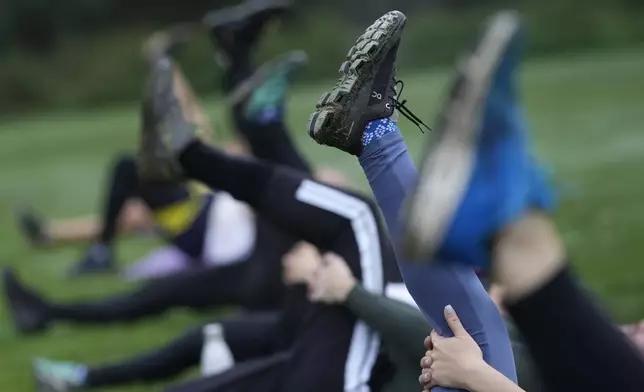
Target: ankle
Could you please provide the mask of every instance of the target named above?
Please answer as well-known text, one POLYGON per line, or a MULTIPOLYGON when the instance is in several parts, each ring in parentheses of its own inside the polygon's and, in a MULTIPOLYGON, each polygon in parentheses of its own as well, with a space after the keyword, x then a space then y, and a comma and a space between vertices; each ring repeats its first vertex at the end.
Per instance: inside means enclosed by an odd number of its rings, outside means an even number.
POLYGON ((565 251, 563 243, 554 223, 550 218, 542 213, 531 212, 516 222, 507 227, 501 234, 495 245, 494 252, 493 274, 495 281, 503 287, 506 301, 511 303, 519 300, 533 293, 552 279, 565 265, 565 251))
POLYGON ((390 118, 381 118, 375 120, 369 121, 365 127, 365 129, 361 139, 362 147, 365 147, 371 143, 378 140, 387 135, 391 133, 398 132, 398 130, 396 122, 390 118))

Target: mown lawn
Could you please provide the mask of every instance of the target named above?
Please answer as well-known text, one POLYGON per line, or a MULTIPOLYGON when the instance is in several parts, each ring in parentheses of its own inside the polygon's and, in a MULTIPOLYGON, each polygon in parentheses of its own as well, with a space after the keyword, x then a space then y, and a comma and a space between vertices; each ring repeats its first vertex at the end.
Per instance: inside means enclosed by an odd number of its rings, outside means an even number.
MULTIPOLYGON (((562 199, 557 218, 574 262, 589 285, 597 291, 620 321, 632 321, 644 317, 644 180, 641 173, 644 166, 644 54, 635 52, 619 52, 534 61, 528 64, 523 79, 527 110, 533 126, 536 148, 551 167, 562 199)), ((116 152, 132 149, 137 140, 138 108, 133 105, 101 110, 39 114, 0 123, 0 262, 15 267, 27 282, 59 300, 86 299, 125 289, 128 285, 115 278, 97 278, 71 282, 63 278, 64 270, 81 254, 82 248, 63 248, 41 251, 30 249, 15 230, 10 208, 17 202, 30 202, 51 217, 62 217, 91 212, 98 206, 107 164, 116 152)), ((61 325, 42 336, 26 339, 15 333, 1 303, 0 311, 0 391, 26 392, 34 389, 30 373, 30 359, 37 355, 93 363, 114 359, 160 344, 204 316, 179 311, 135 325, 116 325, 99 328, 83 328, 61 325)), ((289 122, 299 145, 314 162, 327 164, 346 171, 359 187, 365 188, 365 182, 354 158, 316 145, 306 135, 304 128, 309 114, 327 84, 296 86, 290 100, 289 122)), ((405 92, 411 108, 431 125, 448 73, 441 70, 419 75, 407 75, 405 92)), ((123 263, 135 259, 157 243, 150 239, 131 239, 120 242, 119 258, 123 263)), ((401 125, 413 152, 417 155, 424 137, 414 126, 403 121, 401 125)), ((227 123, 217 99, 209 99, 206 104, 220 124, 227 123)), ((148 387, 116 389, 120 391, 143 391, 148 387)))

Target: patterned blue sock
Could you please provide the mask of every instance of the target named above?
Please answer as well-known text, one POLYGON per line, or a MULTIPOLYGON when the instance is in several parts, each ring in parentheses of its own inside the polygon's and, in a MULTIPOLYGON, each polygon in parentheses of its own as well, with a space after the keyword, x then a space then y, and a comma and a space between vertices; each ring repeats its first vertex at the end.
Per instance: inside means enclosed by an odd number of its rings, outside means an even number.
POLYGON ((365 128, 365 130, 362 136, 362 145, 363 147, 368 145, 372 142, 377 140, 388 134, 398 131, 397 125, 394 121, 389 118, 382 118, 376 120, 370 121, 365 128))

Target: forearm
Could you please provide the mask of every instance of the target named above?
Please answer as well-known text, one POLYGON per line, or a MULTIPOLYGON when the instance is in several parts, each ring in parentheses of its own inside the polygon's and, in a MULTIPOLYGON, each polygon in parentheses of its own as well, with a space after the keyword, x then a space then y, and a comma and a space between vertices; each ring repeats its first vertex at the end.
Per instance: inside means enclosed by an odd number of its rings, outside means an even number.
POLYGON ((419 310, 400 301, 388 298, 382 295, 369 292, 357 284, 352 290, 347 298, 345 305, 353 314, 379 333, 384 341, 403 350, 413 358, 421 358, 425 351, 423 344, 424 339, 430 331, 429 326, 419 310))
POLYGON ((483 361, 482 360, 480 366, 466 373, 466 389, 471 392, 526 392, 512 381, 483 361))

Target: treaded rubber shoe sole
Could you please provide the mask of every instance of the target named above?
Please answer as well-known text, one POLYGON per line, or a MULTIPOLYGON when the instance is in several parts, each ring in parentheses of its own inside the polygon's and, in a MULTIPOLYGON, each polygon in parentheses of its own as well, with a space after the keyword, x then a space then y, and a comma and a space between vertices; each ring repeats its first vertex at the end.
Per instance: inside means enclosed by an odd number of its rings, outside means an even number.
POLYGON ((436 252, 440 247, 465 194, 476 163, 477 145, 484 104, 490 84, 501 58, 514 37, 520 31, 520 20, 517 13, 509 11, 498 12, 489 21, 474 50, 459 63, 458 72, 447 102, 440 115, 435 130, 438 134, 438 141, 429 146, 422 161, 422 167, 417 188, 411 196, 405 211, 405 222, 403 230, 403 251, 406 258, 422 262, 430 262, 436 252))
POLYGON ((350 118, 359 118, 362 110, 366 108, 368 102, 356 102, 362 98, 359 93, 368 83, 372 83, 386 54, 398 43, 407 19, 403 13, 398 11, 390 11, 375 21, 357 40, 355 45, 349 50, 346 60, 339 69, 341 76, 335 87, 329 92, 323 94, 316 106, 316 110, 312 115, 309 122, 308 133, 318 144, 334 147, 353 154, 357 145, 361 143, 361 138, 364 131, 361 127, 355 127, 355 122, 350 118))
POLYGON ((180 68, 169 56, 161 56, 152 63, 146 87, 143 103, 143 123, 140 134, 139 155, 139 173, 144 181, 168 183, 182 181, 183 173, 177 157, 185 147, 195 140, 209 141, 212 136, 212 128, 208 118, 191 87, 180 68))

